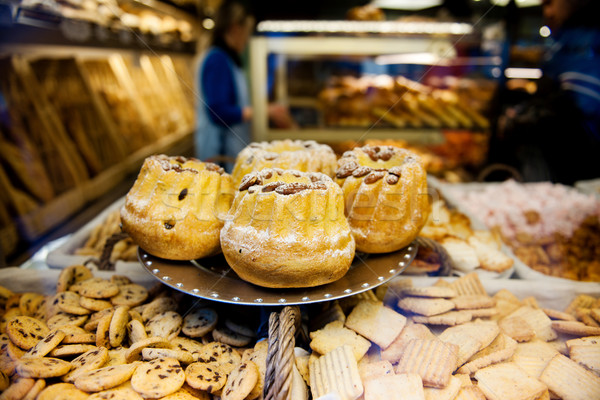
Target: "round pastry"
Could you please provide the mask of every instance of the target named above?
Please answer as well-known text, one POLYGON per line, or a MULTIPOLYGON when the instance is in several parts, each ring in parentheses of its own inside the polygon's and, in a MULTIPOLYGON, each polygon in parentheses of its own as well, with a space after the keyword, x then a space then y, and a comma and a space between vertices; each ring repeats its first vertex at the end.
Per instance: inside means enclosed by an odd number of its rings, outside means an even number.
POLYGON ((305 173, 293 170, 266 169, 246 175, 243 179, 221 233, 221 245, 224 256, 231 267, 242 279, 260 286, 275 288, 313 287, 335 281, 344 276, 354 259, 355 243, 343 210, 343 197, 340 187, 327 175, 320 173, 305 173))
POLYGON ((223 169, 213 163, 204 163, 194 158, 170 157, 163 155, 156 155, 146 158, 137 179, 127 195, 125 203, 121 210, 122 230, 130 235, 139 246, 151 254, 162 258, 174 260, 188 260, 200 258, 220 252, 219 234, 225 217, 232 203, 234 191, 230 175, 224 173, 223 169))
POLYGON ((346 152, 338 161, 336 179, 343 191, 345 202, 345 212, 354 236, 357 250, 366 253, 382 253, 396 251, 408 245, 418 234, 427 221, 429 209, 426 174, 418 156, 407 150, 390 146, 365 146, 346 152))
POLYGON ((239 153, 236 160, 232 174, 234 185, 239 185, 243 177, 247 174, 254 171, 259 171, 266 168, 277 168, 295 170, 306 172, 321 172, 332 177, 336 167, 336 155, 329 146, 312 141, 291 140, 287 139, 286 140, 267 142, 255 142, 250 144, 239 153))

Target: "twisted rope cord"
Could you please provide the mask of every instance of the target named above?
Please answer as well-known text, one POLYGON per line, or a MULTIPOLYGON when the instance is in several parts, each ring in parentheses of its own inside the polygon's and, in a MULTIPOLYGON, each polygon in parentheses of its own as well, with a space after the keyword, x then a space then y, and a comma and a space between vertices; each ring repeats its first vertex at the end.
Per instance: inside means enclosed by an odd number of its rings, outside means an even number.
POLYGON ((278 400, 287 400, 291 393, 292 381, 293 380, 292 369, 295 362, 294 350, 295 346, 295 338, 296 322, 299 318, 299 307, 285 307, 279 317, 279 343, 276 362, 277 368, 277 373, 275 381, 275 391, 278 400))
POLYGON ((263 389, 263 394, 264 400, 275 400, 275 394, 273 390, 276 370, 275 359, 276 361, 277 351, 279 340, 279 316, 277 312, 272 312, 269 317, 268 340, 268 351, 266 361, 265 383, 263 389))

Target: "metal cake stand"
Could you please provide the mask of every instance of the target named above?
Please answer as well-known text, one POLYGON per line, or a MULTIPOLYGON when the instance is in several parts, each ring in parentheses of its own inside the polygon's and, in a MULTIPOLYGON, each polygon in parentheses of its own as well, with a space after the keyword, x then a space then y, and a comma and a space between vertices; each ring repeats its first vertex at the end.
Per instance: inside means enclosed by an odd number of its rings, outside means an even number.
POLYGON ((293 289, 274 289, 257 286, 243 280, 231 269, 222 255, 209 258, 187 261, 175 261, 162 259, 151 255, 142 249, 138 249, 138 256, 142 266, 161 282, 177 290, 196 297, 227 303, 245 305, 290 305, 307 304, 339 299, 372 289, 388 281, 403 271, 412 261, 417 254, 418 245, 414 242, 405 248, 395 252, 383 254, 367 254, 357 253, 349 270, 344 277, 334 282, 316 287, 293 289))

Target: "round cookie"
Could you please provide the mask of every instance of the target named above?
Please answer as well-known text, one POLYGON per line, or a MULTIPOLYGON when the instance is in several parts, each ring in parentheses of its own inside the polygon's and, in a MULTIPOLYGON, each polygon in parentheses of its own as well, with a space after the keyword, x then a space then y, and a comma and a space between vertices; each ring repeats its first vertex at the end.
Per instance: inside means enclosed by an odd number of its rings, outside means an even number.
POLYGON ((167 339, 159 337, 149 337, 149 338, 133 343, 126 351, 125 356, 126 362, 130 363, 137 360, 141 359, 141 353, 144 348, 170 348, 171 346, 170 342, 167 339))
POLYGON ((111 303, 116 306, 119 305, 123 305, 131 307, 137 306, 143 303, 148 297, 148 293, 147 289, 140 285, 132 283, 128 283, 130 284, 119 285, 120 293, 110 299, 111 303))
POLYGON ((35 383, 35 379, 19 377, 13 382, 3 391, 1 395, 3 399, 22 399, 33 387, 35 383))
POLYGON ((220 365, 228 375, 241 360, 241 356, 237 350, 226 344, 218 342, 211 342, 204 345, 198 355, 198 362, 213 363, 220 365))
POLYGON ((212 333, 214 339, 221 342, 232 346, 239 347, 243 347, 249 344, 252 340, 252 338, 248 336, 242 335, 233 331, 226 326, 222 326, 214 329, 212 333))
POLYGON ((49 354, 54 357, 62 357, 75 356, 80 355, 87 352, 91 350, 95 350, 97 347, 91 344, 68 344, 66 345, 60 345, 54 348, 49 354))
POLYGON ((22 296, 22 293, 14 293, 7 299, 5 307, 6 310, 13 308, 17 308, 20 312, 20 300, 22 296))
POLYGON ((119 387, 107 390, 95 393, 89 396, 87 400, 143 400, 143 397, 130 387, 119 387))
POLYGON ((183 318, 176 312, 174 311, 167 311, 156 315, 146 322, 146 331, 148 336, 161 337, 172 339, 176 337, 181 330, 183 318))
POLYGON ((111 308, 113 305, 112 303, 106 300, 96 299, 84 296, 80 296, 79 301, 80 306, 91 311, 100 311, 111 308))
POLYGON ((173 358, 160 358, 140 365, 131 378, 131 382, 132 388, 146 398, 160 398, 175 392, 180 389, 185 381, 185 374, 178 361, 173 358))
POLYGON ((141 313, 143 321, 147 321, 156 315, 168 311, 175 311, 178 305, 174 298, 168 297, 161 297, 155 299, 151 302, 146 305, 141 313))
POLYGON ((336 180, 342 189, 345 203, 345 212, 355 240, 357 250, 366 253, 383 253, 396 251, 410 244, 415 238, 426 223, 429 213, 429 196, 428 198, 426 172, 418 156, 407 150, 391 146, 364 146, 345 153, 338 161, 336 180))
POLYGON ((171 341, 170 341, 174 349, 177 349, 191 353, 194 358, 194 361, 197 361, 199 356, 203 351, 204 345, 196 340, 190 339, 183 337, 177 337, 171 341))
POLYGON ((134 343, 148 338, 145 328, 142 322, 133 319, 128 322, 127 327, 128 336, 130 343, 134 343))
POLYGON ((96 392, 113 388, 130 379, 134 373, 139 363, 133 363, 129 364, 126 364, 114 366, 109 366, 83 373, 76 378, 74 384, 79 389, 88 392, 96 392))
POLYGON ((53 330, 41 340, 33 347, 22 356, 26 358, 31 357, 43 357, 49 353, 57 346, 61 343, 65 336, 64 332, 60 330, 53 330))
POLYGON ((36 400, 85 400, 88 398, 88 394, 76 388, 73 384, 67 383, 58 383, 46 387, 46 388, 41 391, 36 400))
POLYGON ((355 244, 344 210, 343 196, 340 187, 327 176, 321 173, 307 173, 291 170, 268 169, 245 175, 221 233, 221 247, 227 262, 240 278, 260 286, 274 288, 295 288, 316 286, 336 281, 346 274, 354 258, 355 244))
POLYGON ((231 318, 227 318, 225 321, 225 326, 231 330, 232 331, 241 335, 249 337, 255 337, 256 335, 255 330, 251 328, 251 327, 241 323, 237 322, 231 318))
POLYGON ((96 346, 110 348, 110 326, 114 312, 102 317, 98 322, 96 330, 96 346))
POLYGON ((35 400, 41 391, 46 387, 46 383, 45 379, 37 379, 34 384, 33 386, 22 399, 23 400, 35 400))
POLYGON ((109 358, 107 348, 101 347, 86 352, 80 355, 71 361, 73 369, 62 378, 66 382, 73 383, 77 377, 84 373, 100 368, 107 362, 109 358))
POLYGON ((103 299, 112 297, 117 295, 120 291, 119 286, 104 279, 100 278, 92 278, 87 280, 83 281, 78 284, 77 289, 78 293, 82 296, 94 298, 99 299, 103 299))
POLYGON ((21 295, 19 302, 19 308, 22 314, 28 316, 34 316, 37 312, 41 304, 45 302, 45 296, 38 293, 28 292, 21 295))
POLYGON ((57 307, 62 311, 69 314, 80 315, 86 315, 91 313, 90 309, 85 308, 80 305, 80 297, 77 293, 69 291, 59 293, 57 298, 58 300, 57 307))
POLYGON ((128 285, 133 283, 129 277, 123 275, 119 275, 115 274, 116 275, 112 275, 110 281, 118 286, 123 286, 128 285))
POLYGON ((184 364, 189 364, 194 362, 194 356, 189 352, 177 349, 150 348, 144 348, 141 353, 143 360, 147 361, 162 358, 173 358, 184 364))
POLYGON ((8 321, 6 328, 6 332, 12 343, 22 349, 27 350, 31 349, 33 347, 49 333, 48 326, 42 322, 31 317, 23 316, 18 316, 8 321))
POLYGON ((16 364, 16 370, 19 376, 29 378, 48 378, 61 376, 67 373, 72 367, 70 362, 55 358, 43 357, 37 358, 21 358, 16 364))
POLYGON ((0 392, 2 392, 6 390, 10 384, 10 380, 6 373, 0 370, 0 392))
POLYGON ((57 315, 60 311, 59 307, 58 309, 58 304, 60 292, 55 294, 49 297, 45 305, 45 317, 44 322, 48 322, 53 316, 57 315))
POLYGON ((209 333, 216 327, 218 320, 218 314, 213 308, 198 308, 186 315, 183 320, 182 332, 189 337, 201 337, 209 333))
POLYGON ((58 278, 56 291, 60 293, 65 291, 71 288, 71 286, 82 281, 92 278, 93 276, 92 272, 88 268, 83 265, 75 265, 64 268, 60 273, 58 278))
POLYGON ((124 339, 127 328, 127 324, 129 321, 129 307, 125 306, 117 306, 114 312, 110 322, 109 331, 109 340, 110 346, 115 347, 120 346, 124 339))
POLYGON ((62 344, 91 344, 95 343, 95 334, 87 331, 81 327, 70 325, 65 325, 60 327, 60 330, 64 332, 65 336, 62 341, 62 344))
POLYGON ((223 225, 223 218, 230 207, 234 191, 230 175, 217 165, 210 163, 204 163, 194 158, 176 157, 169 157, 165 155, 154 155, 145 159, 137 179, 127 195, 125 203, 121 210, 122 229, 144 250, 158 257, 174 260, 191 260, 220 253, 219 233, 223 225))
POLYGON ((67 314, 63 312, 59 312, 47 321, 47 326, 51 329, 58 329, 63 326, 71 325, 74 326, 82 326, 88 319, 88 315, 77 315, 67 314))
POLYGON ((185 370, 185 377, 187 384, 196 389, 206 391, 210 393, 214 393, 221 389, 225 384, 227 380, 227 373, 218 364, 212 363, 196 362, 189 365, 185 370))
POLYGON ((258 368, 252 361, 248 361, 241 363, 229 374, 226 385, 224 386, 221 397, 222 400, 243 400, 251 393, 258 381, 258 377, 259 373, 258 368))
POLYGON ((90 315, 89 322, 85 323, 84 329, 87 331, 92 331, 96 330, 100 320, 107 315, 112 315, 114 312, 115 308, 113 307, 114 308, 105 309, 94 313, 90 315))

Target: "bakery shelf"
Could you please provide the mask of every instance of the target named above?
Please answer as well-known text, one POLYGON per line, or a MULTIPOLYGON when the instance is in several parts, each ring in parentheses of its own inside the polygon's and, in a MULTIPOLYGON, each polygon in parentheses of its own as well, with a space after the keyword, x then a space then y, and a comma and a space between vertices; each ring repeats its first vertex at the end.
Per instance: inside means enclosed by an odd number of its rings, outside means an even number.
POLYGON ((290 132, 289 130, 277 129, 270 129, 267 137, 257 137, 256 140, 282 140, 291 138, 303 140, 312 140, 324 142, 335 142, 351 140, 362 141, 374 138, 381 139, 390 139, 405 140, 414 143, 419 143, 425 145, 442 144, 445 140, 441 130, 430 129, 424 130, 406 130, 384 129, 370 130, 368 127, 364 128, 343 128, 320 129, 303 129, 290 132))
POLYGON ((72 8, 67 5, 56 5, 49 7, 28 8, 17 4, 10 5, 10 21, 0 21, 0 50, 11 52, 19 51, 24 46, 31 45, 35 47, 42 45, 69 46, 79 47, 83 51, 88 48, 107 49, 113 51, 133 50, 138 51, 144 50, 151 51, 194 54, 196 50, 196 40, 200 32, 196 17, 187 12, 160 1, 150 0, 141 1, 129 0, 121 2, 119 9, 111 10, 113 15, 109 17, 99 12, 72 8), (122 6, 133 12, 149 11, 159 15, 168 17, 186 24, 191 33, 184 38, 173 32, 148 32, 135 26, 127 26, 121 22, 120 15, 124 13, 122 6))
POLYGON ((36 240, 66 220, 84 207, 85 205, 111 190, 116 183, 120 182, 128 175, 138 170, 146 157, 161 152, 167 152, 174 148, 181 147, 189 147, 192 134, 188 131, 181 131, 162 138, 155 142, 136 151, 114 166, 102 172, 93 178, 53 199, 48 203, 42 205, 33 211, 18 217, 17 224, 22 236, 29 240, 36 240))
POLYGON ((134 67, 131 57, 126 64, 123 55, 113 54, 107 58, 99 57, 63 58, 29 54, 2 59, 0 67, 4 74, 0 82, 0 90, 6 100, 9 118, 6 122, 2 160, 11 167, 1 183, 10 201, 4 206, 11 210, 23 238, 33 241, 59 225, 88 203, 103 195, 128 175, 138 169, 144 158, 152 154, 163 152, 183 142, 190 143, 194 125, 190 105, 177 79, 158 69, 166 62, 165 70, 171 66, 169 56, 163 55, 153 60, 147 56, 141 56, 146 68, 134 67), (156 97, 161 84, 166 87, 160 107, 142 109, 138 87, 152 85, 150 94, 156 97), (171 115, 169 129, 163 129, 152 122, 171 115), (187 116, 169 111, 173 107, 183 109, 185 104, 188 110, 187 116), (27 175, 11 173, 24 168, 29 171, 27 175), (18 157, 6 151, 8 146, 15 149, 18 157), (138 78, 135 82, 130 75, 135 73, 138 78), (32 179, 32 171, 40 172, 32 179))
MULTIPOLYGON (((250 40, 250 67, 252 103, 254 108, 253 131, 256 142, 283 138, 312 139, 329 142, 363 139, 395 139, 424 144, 442 143, 441 130, 448 129, 488 132, 489 122, 481 115, 482 109, 474 106, 484 104, 478 97, 468 98, 469 93, 462 87, 454 92, 457 79, 452 83, 438 79, 437 85, 423 85, 419 82, 429 75, 438 77, 456 71, 475 71, 473 78, 486 68, 486 74, 501 61, 501 57, 481 49, 480 32, 468 24, 412 23, 347 21, 263 21, 257 26, 258 34, 250 40), (289 106, 293 117, 297 118, 299 127, 285 131, 269 125, 266 107, 270 101, 289 106), (360 100, 339 83, 347 84, 344 78, 372 77, 376 79, 382 75, 399 81, 386 93, 387 86, 364 87, 364 81, 357 84, 365 97, 360 100), (339 89, 338 99, 328 89, 339 89), (404 89, 411 95, 405 96, 404 89)), ((485 87, 471 81, 471 86, 486 94, 485 87)))

